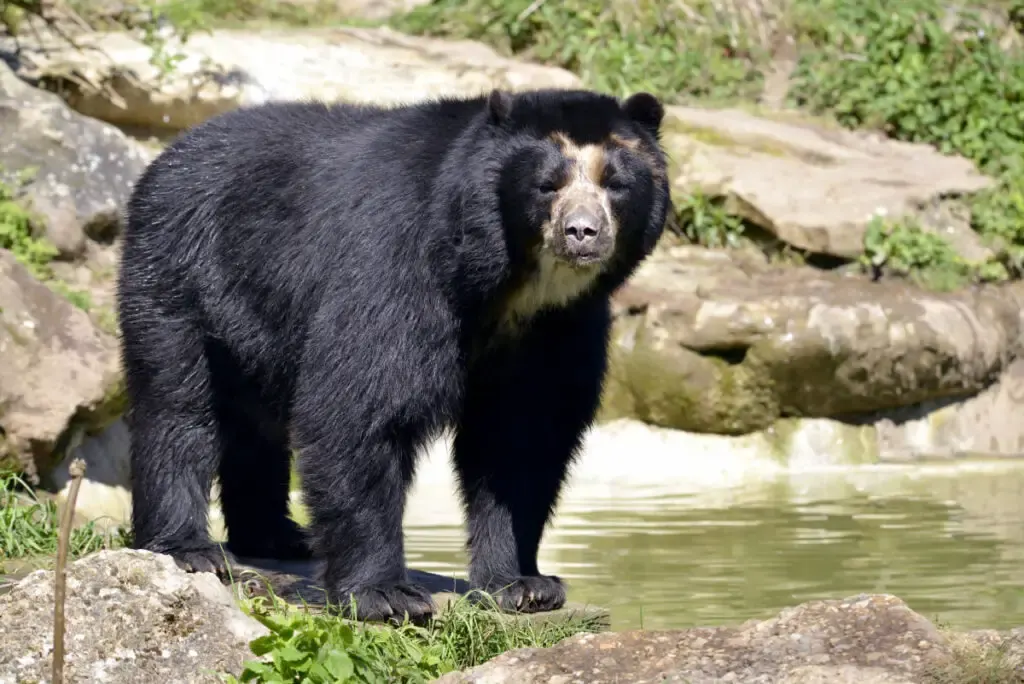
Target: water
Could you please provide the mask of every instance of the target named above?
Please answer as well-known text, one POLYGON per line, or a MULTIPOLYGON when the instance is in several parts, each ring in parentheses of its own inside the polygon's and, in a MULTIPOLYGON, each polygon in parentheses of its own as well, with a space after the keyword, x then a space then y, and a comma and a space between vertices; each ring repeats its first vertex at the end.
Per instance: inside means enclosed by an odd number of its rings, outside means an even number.
MULTIPOLYGON (((689 480, 677 474, 638 481, 591 472, 577 475, 540 550, 542 571, 559 574, 570 584, 570 600, 595 603, 612 609, 613 629, 668 628, 739 623, 747 619, 769 617, 786 607, 811 599, 840 598, 864 592, 894 593, 927 618, 958 628, 1006 628, 1024 625, 1024 463, 1007 462, 821 469, 802 473, 774 472, 702 483, 699 473, 689 480)), ((407 558, 413 567, 465 577, 462 519, 443 463, 414 490, 406 520, 407 558)))

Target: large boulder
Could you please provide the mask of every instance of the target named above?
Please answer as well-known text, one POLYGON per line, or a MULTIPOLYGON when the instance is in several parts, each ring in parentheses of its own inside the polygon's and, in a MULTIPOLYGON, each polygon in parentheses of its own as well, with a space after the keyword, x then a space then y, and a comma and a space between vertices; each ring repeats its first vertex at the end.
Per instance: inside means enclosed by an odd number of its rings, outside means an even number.
POLYGON ((151 152, 109 124, 75 113, 58 96, 30 86, 18 77, 4 62, 0 61, 0 181, 16 185, 25 203, 42 219, 46 236, 66 259, 85 255, 89 237, 106 243, 117 234, 123 208, 133 184, 151 158, 151 152))
POLYGON ((942 203, 945 198, 977 192, 992 185, 993 180, 980 173, 971 161, 955 155, 944 155, 929 145, 896 141, 862 131, 849 131, 791 114, 775 113, 773 119, 734 109, 669 106, 664 123, 664 142, 674 161, 673 189, 680 197, 696 190, 712 197, 724 197, 731 210, 784 243, 814 253, 853 260, 863 252, 865 230, 873 216, 913 217, 925 228, 943 235, 966 259, 981 260, 991 254, 967 223, 942 203))
POLYGON ((65 449, 74 446, 78 436, 100 430, 115 419, 123 409, 123 389, 116 339, 98 328, 89 315, 37 280, 8 251, 0 250, 0 461, 10 461, 33 482, 51 469, 65 449))
POLYGON ((172 131, 182 129, 222 112, 269 99, 311 99, 398 103, 445 95, 479 94, 497 86, 511 88, 578 86, 581 81, 569 71, 507 59, 481 43, 412 37, 384 28, 341 27, 324 29, 219 30, 192 35, 184 45, 171 42, 167 50, 184 56, 171 73, 163 73, 149 62, 151 51, 131 35, 117 32, 86 34, 76 40, 88 49, 76 50, 51 37, 26 45, 21 76, 38 80, 59 91, 75 110, 113 123, 172 131))
POLYGON ((574 636, 550 648, 512 650, 478 667, 437 678, 436 684, 593 684, 674 682, 692 684, 731 682, 738 684, 930 684, 936 682, 967 682, 984 672, 994 677, 988 681, 1018 681, 1008 678, 1022 665, 1020 635, 973 635, 945 634, 899 599, 888 595, 868 595, 839 600, 814 601, 791 608, 766 621, 749 621, 740 626, 663 631, 638 631, 574 636), (980 653, 988 669, 971 672, 968 660, 980 653), (984 659, 986 649, 1005 648, 1002 655, 984 659))
MULTIPOLYGON (((179 568, 169 556, 134 550, 100 551, 68 565, 65 607, 65 682, 84 684, 94 682, 133 684, 148 682, 183 684, 222 682, 221 672, 239 673, 245 660, 255 658, 249 647, 250 640, 268 633, 268 629, 238 609, 231 591, 211 573, 188 574, 179 568)), ((0 684, 49 681, 53 644, 54 572, 40 569, 24 578, 0 598, 0 684)))
POLYGON ((805 267, 781 267, 739 258, 730 253, 677 245, 657 251, 617 296, 612 366, 605 403, 606 417, 631 416, 662 426, 698 432, 740 434, 769 427, 781 417, 848 417, 913 406, 929 400, 967 399, 990 387, 1018 353, 1022 329, 1021 316, 1022 284, 973 288, 953 293, 928 292, 903 281, 872 282, 859 277, 805 267))

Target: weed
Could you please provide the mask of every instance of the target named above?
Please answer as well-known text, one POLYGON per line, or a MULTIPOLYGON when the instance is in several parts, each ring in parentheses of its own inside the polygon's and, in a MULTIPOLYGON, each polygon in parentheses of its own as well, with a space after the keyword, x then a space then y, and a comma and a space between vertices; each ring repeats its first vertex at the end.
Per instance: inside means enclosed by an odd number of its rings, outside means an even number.
MULTIPOLYGON (((36 222, 33 215, 16 200, 16 188, 11 184, 0 182, 0 248, 9 250, 17 260, 39 279, 44 280, 53 277, 48 264, 58 255, 56 248, 44 238, 36 235, 34 228, 36 222)), ((13 181, 20 186, 27 181, 26 174, 21 174, 13 181)))
POLYGON ((593 620, 531 624, 524 619, 506 620, 495 614, 493 605, 482 607, 461 596, 428 625, 421 627, 406 623, 396 628, 357 623, 326 614, 314 614, 271 598, 258 597, 245 603, 246 610, 270 630, 270 634, 254 639, 250 649, 261 659, 248 661, 238 679, 228 676, 225 681, 340 683, 428 682, 447 672, 475 666, 509 650, 526 647, 548 647, 573 634, 598 631, 599 623, 593 620))
MULTIPOLYGON (((37 235, 36 226, 40 223, 31 211, 25 208, 16 196, 16 190, 29 180, 32 171, 23 171, 16 175, 17 188, 11 184, 0 181, 0 249, 6 249, 34 276, 76 306, 87 311, 91 308, 91 299, 88 292, 75 289, 65 282, 56 279, 50 265, 58 254, 57 248, 43 236, 37 235)), ((0 166, 0 175, 4 170, 0 166)))
MULTIPOLYGON (((55 501, 39 499, 17 474, 0 474, 0 561, 13 560, 38 556, 52 556, 56 552, 59 528, 58 510, 55 501)), ((90 521, 72 531, 69 550, 71 557, 78 557, 97 550, 123 546, 127 538, 119 531, 111 533, 103 533, 90 521)))
POLYGON ((690 242, 712 248, 738 246, 745 227, 741 218, 727 211, 724 205, 724 198, 712 197, 697 190, 675 201, 676 218, 681 232, 690 242))
POLYGON ((1024 660, 1018 655, 1014 655, 1009 648, 1009 641, 994 645, 984 645, 966 635, 958 634, 944 630, 952 652, 952 657, 929 666, 925 673, 925 681, 931 684, 1024 684, 1024 660))
POLYGON ((941 236, 924 230, 911 219, 904 217, 889 222, 876 215, 870 221, 865 234, 864 244, 865 250, 859 261, 865 269, 889 271, 909 277, 918 284, 929 289, 944 291, 956 289, 970 282, 1003 280, 1008 277, 1005 267, 998 261, 971 262, 960 257, 950 243, 941 236))

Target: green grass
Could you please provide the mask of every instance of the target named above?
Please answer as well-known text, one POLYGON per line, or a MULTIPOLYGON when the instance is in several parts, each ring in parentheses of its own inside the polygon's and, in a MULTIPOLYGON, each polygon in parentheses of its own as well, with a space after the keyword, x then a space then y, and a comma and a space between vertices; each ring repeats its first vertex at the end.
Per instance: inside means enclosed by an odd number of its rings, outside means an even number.
MULTIPOLYGON (((0 573, 5 561, 32 560, 42 557, 52 557, 56 554, 59 526, 58 510, 55 501, 43 499, 35 495, 17 474, 0 474, 0 573)), ((97 550, 122 547, 125 542, 125 535, 119 531, 108 534, 100 531, 93 523, 89 522, 72 530, 69 549, 69 557, 76 558, 97 550)))
POLYGON ((79 308, 87 311, 93 306, 88 292, 79 290, 56 278, 50 264, 58 256, 58 249, 39 232, 40 220, 23 203, 18 196, 18 192, 31 178, 34 172, 31 168, 16 174, 8 174, 0 165, 0 249, 6 249, 35 277, 79 308), (13 177, 13 181, 4 182, 3 178, 13 177))
POLYGON ((284 604, 273 597, 269 600, 261 597, 245 602, 245 610, 270 629, 270 634, 253 641, 250 648, 259 659, 248 660, 240 677, 226 676, 226 682, 299 682, 317 684, 358 682, 362 683, 427 682, 447 672, 473 667, 509 650, 526 647, 547 647, 575 634, 600 631, 601 625, 595 620, 584 620, 533 624, 523 619, 502 619, 491 609, 475 605, 465 597, 459 598, 428 625, 422 628, 408 623, 395 627, 362 624, 284 604))

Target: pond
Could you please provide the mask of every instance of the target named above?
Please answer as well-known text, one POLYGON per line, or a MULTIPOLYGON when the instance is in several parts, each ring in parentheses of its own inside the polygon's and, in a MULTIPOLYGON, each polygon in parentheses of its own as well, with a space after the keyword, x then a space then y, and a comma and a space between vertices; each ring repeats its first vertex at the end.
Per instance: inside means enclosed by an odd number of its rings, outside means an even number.
MULTIPOLYGON (((1024 625, 1024 463, 1003 461, 909 466, 869 466, 770 473, 697 487, 677 469, 662 477, 639 482, 590 474, 574 479, 544 540, 541 553, 542 571, 561 575, 569 584, 571 601, 596 603, 612 610, 613 629, 675 628, 739 623, 749 618, 768 618, 783 608, 813 599, 840 598, 864 592, 896 594, 928 619, 957 628, 1006 628, 1024 625)), ((407 557, 411 567, 464 577, 465 559, 461 513, 438 464, 431 480, 414 488, 406 518, 407 557)))

